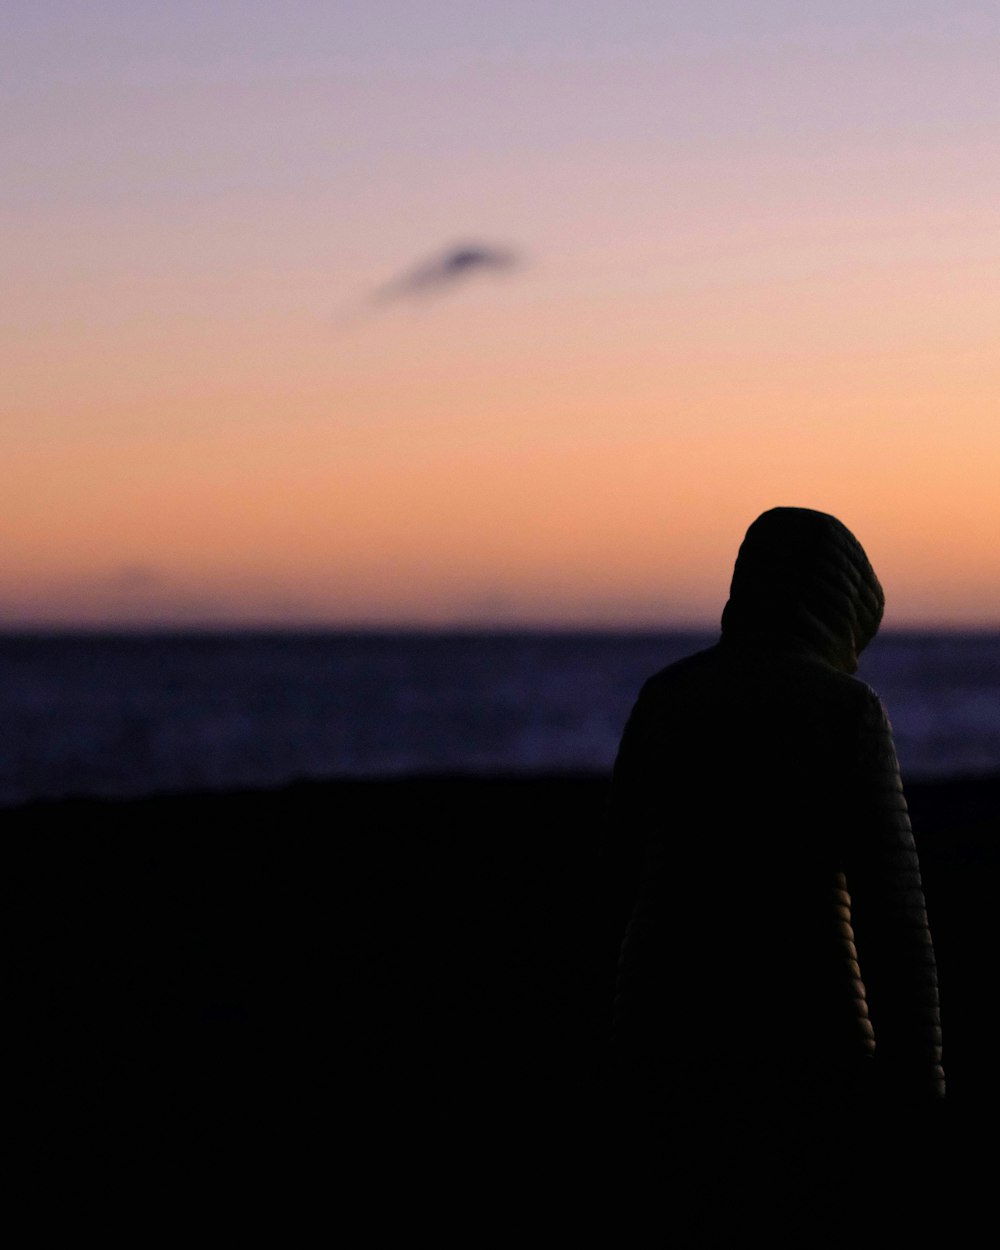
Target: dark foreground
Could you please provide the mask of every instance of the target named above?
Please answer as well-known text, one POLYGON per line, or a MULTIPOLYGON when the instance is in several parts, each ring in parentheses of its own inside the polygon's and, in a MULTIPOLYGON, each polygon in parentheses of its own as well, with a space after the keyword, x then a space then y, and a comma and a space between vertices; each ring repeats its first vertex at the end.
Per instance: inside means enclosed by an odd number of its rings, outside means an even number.
MULTIPOLYGON (((9 1066, 15 1111, 10 1135, 26 1172, 62 1201, 73 1182, 114 1211, 141 1192, 166 1221, 197 1191, 236 1217, 278 1209, 282 1226, 319 1207, 332 1219, 349 1199, 366 1209, 370 1232, 408 1211, 414 1237, 463 1209, 474 1211, 467 1240, 545 1195, 556 1228, 610 1206, 619 1222, 629 1207, 613 1174, 624 1147, 601 1099, 600 1071, 609 968, 599 945, 599 877, 594 855, 607 791, 604 778, 455 779, 305 784, 274 792, 43 804, 3 811, 6 907, 12 987, 8 1025, 19 1057, 9 1066)), ((997 976, 1000 959, 1000 779, 908 788, 940 970, 948 1094, 945 1112, 912 1129, 929 1140, 934 1173, 920 1182, 937 1190, 952 1245, 973 1244, 970 1213, 989 1209, 997 1115, 997 976)), ((670 1166, 657 1163, 649 1184, 671 1211, 670 1166)), ((855 1202, 857 1167, 842 1159, 844 1205, 855 1202)), ((803 1238, 818 1244, 827 1200, 803 1238)), ((689 1231, 676 1244, 701 1244, 689 1231)))

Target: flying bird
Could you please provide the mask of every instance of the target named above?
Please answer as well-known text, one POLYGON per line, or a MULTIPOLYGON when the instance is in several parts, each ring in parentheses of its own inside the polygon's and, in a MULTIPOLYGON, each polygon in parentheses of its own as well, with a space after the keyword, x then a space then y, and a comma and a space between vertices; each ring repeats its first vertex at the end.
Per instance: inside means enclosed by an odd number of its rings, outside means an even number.
POLYGON ((479 272, 511 270, 519 265, 520 257, 512 249, 482 244, 464 244, 452 248, 392 280, 375 292, 374 299, 381 303, 403 298, 418 297, 449 289, 479 272))

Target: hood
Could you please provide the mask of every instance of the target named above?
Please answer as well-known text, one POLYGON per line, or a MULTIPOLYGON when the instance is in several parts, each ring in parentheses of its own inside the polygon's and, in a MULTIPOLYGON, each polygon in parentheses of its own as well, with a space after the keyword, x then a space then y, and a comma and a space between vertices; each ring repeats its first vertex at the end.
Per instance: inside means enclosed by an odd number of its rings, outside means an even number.
POLYGON ((749 527, 736 560, 728 602, 722 616, 723 640, 797 650, 815 655, 842 671, 854 673, 860 653, 876 634, 884 610, 884 593, 863 549, 852 533, 835 517, 811 509, 780 507, 765 512, 749 527))

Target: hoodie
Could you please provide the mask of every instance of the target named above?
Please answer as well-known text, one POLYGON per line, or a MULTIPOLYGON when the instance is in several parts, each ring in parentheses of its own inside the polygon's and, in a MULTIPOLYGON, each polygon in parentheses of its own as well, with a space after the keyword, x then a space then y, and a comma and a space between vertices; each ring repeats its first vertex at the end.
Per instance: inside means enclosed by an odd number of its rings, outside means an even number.
POLYGON ((604 858, 611 939, 618 950, 613 1013, 614 1050, 618 1063, 662 1094, 756 1094, 792 1100, 879 1089, 904 1102, 940 1097, 944 1091, 936 968, 917 858, 889 722, 878 695, 851 674, 883 618, 884 593, 860 543, 838 519, 807 509, 776 507, 753 522, 739 551, 717 645, 663 669, 646 682, 626 726, 616 760, 604 858))

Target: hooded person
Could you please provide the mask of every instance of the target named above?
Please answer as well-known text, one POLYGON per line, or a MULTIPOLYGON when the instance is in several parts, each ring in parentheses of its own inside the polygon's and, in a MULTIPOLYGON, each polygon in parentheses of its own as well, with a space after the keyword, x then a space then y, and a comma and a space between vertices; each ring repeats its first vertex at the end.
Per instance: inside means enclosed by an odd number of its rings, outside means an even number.
POLYGON ((800 508, 774 508, 751 524, 738 555, 717 644, 665 668, 646 682, 627 722, 615 764, 603 862, 611 942, 618 954, 611 1029, 613 1066, 619 1096, 635 1111, 702 1122, 709 1108, 733 1117, 776 1108, 811 1111, 871 1104, 917 1107, 944 1093, 936 968, 917 859, 888 718, 876 693, 853 675, 883 616, 884 593, 860 544, 843 524, 828 514, 800 508))

